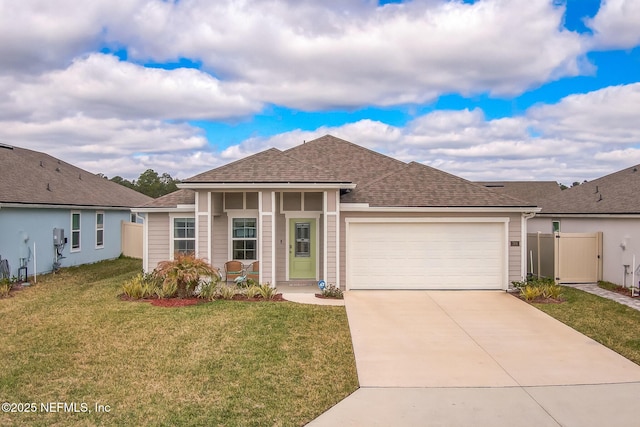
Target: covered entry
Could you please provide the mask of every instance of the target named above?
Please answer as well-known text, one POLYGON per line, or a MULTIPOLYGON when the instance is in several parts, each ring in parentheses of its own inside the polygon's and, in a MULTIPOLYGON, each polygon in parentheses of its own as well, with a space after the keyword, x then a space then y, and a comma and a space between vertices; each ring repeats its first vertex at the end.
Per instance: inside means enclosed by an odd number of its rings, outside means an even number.
POLYGON ((497 218, 397 218, 393 219, 347 218, 346 255, 347 289, 506 289, 507 284, 506 237, 508 220, 497 218))

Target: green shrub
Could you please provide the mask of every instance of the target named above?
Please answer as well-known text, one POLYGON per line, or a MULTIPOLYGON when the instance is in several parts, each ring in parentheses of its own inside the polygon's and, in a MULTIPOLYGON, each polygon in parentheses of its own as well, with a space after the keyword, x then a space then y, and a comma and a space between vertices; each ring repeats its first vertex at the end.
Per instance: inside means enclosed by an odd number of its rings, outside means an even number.
POLYGON ((220 281, 220 277, 216 275, 215 276, 202 279, 196 289, 195 293, 198 297, 203 299, 210 300, 214 299, 218 290, 218 285, 220 281))
POLYGON ((260 287, 254 284, 246 289, 245 294, 247 297, 248 298, 255 298, 260 295, 260 287))
POLYGON ((553 283, 549 283, 551 284, 542 285, 541 287, 542 291, 542 296, 545 298, 549 298, 559 300, 562 296, 562 287, 553 283))
POLYGON ((161 278, 163 284, 168 283, 175 283, 177 290, 177 297, 184 298, 193 296, 195 288, 199 285, 201 277, 206 276, 212 277, 215 276, 219 277, 219 271, 204 260, 197 258, 192 254, 184 254, 176 253, 174 261, 161 261, 154 271, 157 276, 161 278))
POLYGON ((330 284, 322 290, 322 296, 330 298, 343 299, 344 297, 343 291, 338 287, 332 284, 330 284))
POLYGON ((547 299, 552 299, 559 300, 562 296, 562 287, 556 284, 553 279, 545 278, 535 279, 519 282, 511 282, 520 292, 523 299, 530 301, 540 297, 547 299))
POLYGON ((157 297, 162 299, 163 298, 173 298, 177 296, 177 283, 172 281, 167 281, 162 283, 157 287, 155 292, 157 297))
POLYGON ((156 293, 157 281, 152 275, 147 275, 139 272, 138 274, 124 283, 122 288, 125 295, 131 298, 136 299, 148 298, 152 296, 156 293))
POLYGON ((0 298, 3 298, 9 296, 9 294, 12 288, 12 284, 9 278, 4 278, 0 280, 0 298))
POLYGON ((527 301, 529 301, 533 300, 542 295, 542 291, 541 287, 537 286, 526 286, 521 288, 520 289, 520 293, 523 298, 527 301))
POLYGON ((273 299, 275 296, 277 292, 276 288, 271 287, 269 283, 265 283, 267 284, 257 285, 258 290, 258 294, 264 299, 273 299))
POLYGON ((218 294, 222 299, 229 300, 233 299, 233 298, 238 292, 238 287, 236 286, 232 286, 222 285, 218 290, 218 294))

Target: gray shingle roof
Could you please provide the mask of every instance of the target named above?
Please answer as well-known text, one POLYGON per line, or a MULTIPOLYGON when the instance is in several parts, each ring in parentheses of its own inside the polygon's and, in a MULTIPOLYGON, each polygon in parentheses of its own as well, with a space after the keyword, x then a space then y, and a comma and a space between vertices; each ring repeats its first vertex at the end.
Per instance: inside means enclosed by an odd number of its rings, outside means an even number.
POLYGON ((492 190, 536 205, 541 206, 542 201, 562 191, 558 183, 554 181, 492 181, 488 182, 475 182, 492 190))
POLYGON ((373 207, 512 207, 535 206, 503 194, 498 193, 464 179, 416 162, 411 162, 399 170, 385 175, 363 187, 358 187, 352 192, 343 197, 343 202, 366 203, 373 207))
POLYGON ((178 205, 191 205, 195 204, 195 191, 187 189, 180 189, 166 195, 160 197, 140 207, 149 208, 170 208, 175 207, 178 205))
POLYGON ((285 151, 287 155, 329 171, 343 180, 361 185, 365 185, 369 182, 389 173, 403 168, 407 164, 403 162, 352 143, 330 135, 326 135, 317 139, 305 143, 285 151))
POLYGON ((200 174, 182 181, 185 183, 289 183, 338 183, 344 181, 325 170, 290 156, 275 148, 267 150, 200 174))
POLYGON ((640 165, 636 165, 586 183, 564 190, 557 194, 542 201, 540 205, 544 214, 640 214, 640 165))
MULTIPOLYGON (((283 152, 274 148, 264 151, 184 180, 183 183, 209 183, 213 184, 234 183, 355 183, 358 187, 354 191, 341 197, 341 201, 348 203, 368 203, 372 206, 383 207, 527 207, 535 205, 486 188, 455 176, 415 162, 408 164, 330 135, 325 136, 299 145, 283 152)), ((193 192, 177 192, 160 198, 144 207, 174 207, 178 204, 194 204, 193 192)))
POLYGON ((133 207, 149 202, 152 198, 86 171, 44 153, 21 148, 2 145, 0 149, 0 202, 9 203, 109 207, 133 207))

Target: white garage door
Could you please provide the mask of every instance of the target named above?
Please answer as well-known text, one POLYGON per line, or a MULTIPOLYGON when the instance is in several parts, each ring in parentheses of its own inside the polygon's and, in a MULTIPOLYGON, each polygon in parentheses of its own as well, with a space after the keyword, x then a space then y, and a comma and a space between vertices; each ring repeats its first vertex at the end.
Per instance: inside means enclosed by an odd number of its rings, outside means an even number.
POLYGON ((360 222, 352 218, 347 227, 347 285, 349 289, 504 289, 506 285, 505 238, 505 222, 487 222, 483 220, 459 222, 360 222))

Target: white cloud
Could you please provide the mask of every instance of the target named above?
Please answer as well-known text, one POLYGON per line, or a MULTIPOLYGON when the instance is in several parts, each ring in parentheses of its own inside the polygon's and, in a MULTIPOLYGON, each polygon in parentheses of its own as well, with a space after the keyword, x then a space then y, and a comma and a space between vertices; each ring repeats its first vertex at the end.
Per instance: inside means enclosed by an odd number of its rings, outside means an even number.
POLYGON ((200 129, 184 124, 170 124, 154 120, 97 119, 79 116, 47 122, 37 123, 27 123, 19 121, 4 122, 0 128, 0 141, 25 148, 45 152, 94 173, 103 173, 109 176, 119 175, 130 178, 135 178, 144 170, 161 166, 167 166, 157 170, 183 176, 185 172, 199 168, 208 169, 206 165, 210 158, 205 161, 198 161, 198 152, 206 153, 199 155, 206 157, 208 143, 200 129))
POLYGON ((10 73, 29 74, 36 73, 53 68, 65 68, 73 58, 99 48, 104 41, 105 31, 111 24, 126 21, 144 0, 98 0, 92 1, 58 0, 54 1, 44 0, 0 0, 0 59, 0 75, 10 73))
POLYGON ((533 122, 536 128, 547 134, 582 142, 610 145, 627 144, 640 144, 640 129, 638 125, 640 121, 640 82, 628 85, 612 86, 584 94, 578 94, 567 96, 556 104, 539 106, 531 108, 527 115, 533 122))
POLYGON ((286 148, 329 133, 404 161, 418 161, 472 180, 518 180, 535 179, 556 180, 565 183, 592 179, 640 162, 640 129, 636 126, 640 121, 640 113, 635 106, 640 105, 640 83, 606 88, 585 94, 568 96, 556 104, 532 107, 524 115, 511 118, 487 119, 481 110, 435 111, 419 117, 401 127, 370 120, 363 120, 337 127, 321 127, 314 131, 292 131, 266 138, 253 138, 228 149, 226 153, 238 158, 271 146, 286 148))
POLYGON ((240 116, 259 111, 261 107, 259 103, 250 100, 230 89, 223 83, 207 74, 194 69, 182 69, 168 70, 143 67, 119 60, 114 56, 95 53, 75 61, 66 69, 49 72, 21 83, 14 82, 7 78, 0 82, 0 86, 6 89, 0 101, 0 111, 7 115, 27 117, 36 120, 44 120, 80 114, 104 118, 118 117, 122 118, 185 119, 216 119, 240 116))
POLYGON ((586 20, 586 25, 593 30, 594 34, 593 41, 594 46, 601 49, 610 48, 618 48, 627 49, 640 45, 640 26, 638 20, 640 16, 640 2, 636 0, 603 0, 600 9, 594 18, 586 20))
POLYGON ((376 2, 350 1, 342 7, 329 7, 322 2, 252 1, 218 1, 193 0, 177 2, 149 2, 128 20, 110 28, 109 37, 128 46, 131 57, 143 60, 150 58, 160 61, 184 57, 202 60, 205 68, 226 81, 236 83, 237 90, 263 101, 308 110, 368 104, 389 105, 426 102, 447 91, 468 94, 488 92, 498 95, 516 94, 554 78, 580 74, 579 60, 585 50, 580 35, 560 29, 564 9, 547 2, 488 0, 475 3, 420 1, 377 7, 376 2))

